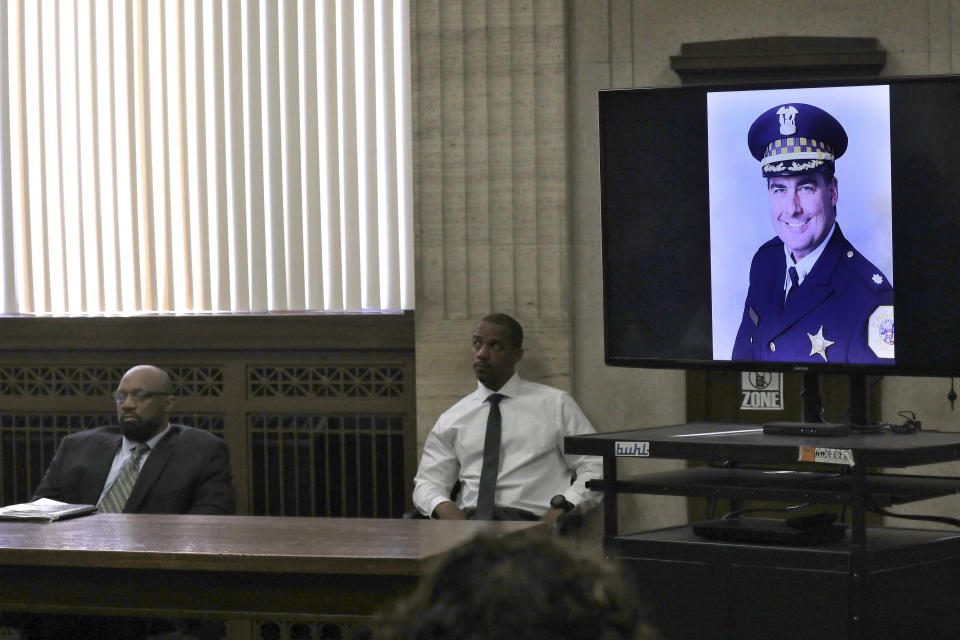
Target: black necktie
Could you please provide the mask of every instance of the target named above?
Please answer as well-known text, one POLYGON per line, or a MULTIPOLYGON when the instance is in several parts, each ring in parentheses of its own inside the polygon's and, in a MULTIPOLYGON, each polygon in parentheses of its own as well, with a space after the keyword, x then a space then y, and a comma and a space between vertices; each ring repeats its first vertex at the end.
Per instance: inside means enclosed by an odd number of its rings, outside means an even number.
POLYGON ((477 506, 474 519, 481 520, 492 520, 494 509, 494 501, 498 474, 501 439, 501 412, 498 403, 505 397, 501 394, 493 393, 486 399, 490 404, 485 436, 483 462, 479 484, 477 506))
POLYGON ((792 266, 788 268, 788 272, 791 282, 791 286, 787 293, 785 299, 785 303, 792 296, 794 292, 800 285, 797 271, 795 267, 792 266))

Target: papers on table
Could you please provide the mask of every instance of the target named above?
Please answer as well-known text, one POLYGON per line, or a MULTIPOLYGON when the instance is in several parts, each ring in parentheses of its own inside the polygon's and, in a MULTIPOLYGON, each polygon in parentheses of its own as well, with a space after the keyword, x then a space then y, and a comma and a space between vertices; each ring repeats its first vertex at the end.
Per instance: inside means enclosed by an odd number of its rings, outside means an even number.
POLYGON ((97 512, 97 506, 88 504, 69 504, 45 498, 41 498, 32 502, 16 504, 0 508, 0 520, 11 520, 44 521, 50 522, 97 512))

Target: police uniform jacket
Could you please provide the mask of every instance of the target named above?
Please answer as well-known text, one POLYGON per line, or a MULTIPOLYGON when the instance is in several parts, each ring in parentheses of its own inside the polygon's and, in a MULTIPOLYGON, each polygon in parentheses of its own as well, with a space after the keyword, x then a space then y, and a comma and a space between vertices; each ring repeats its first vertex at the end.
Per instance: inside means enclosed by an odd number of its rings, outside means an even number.
POLYGON ((845 239, 838 224, 827 246, 801 284, 784 304, 786 265, 783 241, 775 237, 760 247, 753 258, 750 271, 749 287, 741 323, 732 353, 732 360, 783 361, 802 363, 893 363, 891 359, 880 359, 868 345, 869 318, 880 305, 893 305, 893 290, 885 275, 863 256, 845 239))

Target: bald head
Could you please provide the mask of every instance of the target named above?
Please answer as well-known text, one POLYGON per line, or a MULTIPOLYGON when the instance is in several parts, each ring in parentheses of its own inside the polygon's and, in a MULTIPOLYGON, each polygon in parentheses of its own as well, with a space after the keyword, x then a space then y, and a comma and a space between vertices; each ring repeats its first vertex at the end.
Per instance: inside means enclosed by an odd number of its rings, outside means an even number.
POLYGON ((126 372, 121 380, 121 386, 123 386, 124 382, 130 380, 135 379, 150 386, 140 387, 148 390, 157 391, 162 391, 168 394, 172 394, 172 382, 168 373, 164 370, 152 365, 144 364, 132 367, 126 372))
POLYGON ((168 413, 174 402, 172 382, 168 373, 158 367, 150 365, 138 365, 128 370, 122 378, 115 394, 117 405, 117 410, 122 432, 128 439, 138 442, 145 442, 164 429, 168 423, 168 413))

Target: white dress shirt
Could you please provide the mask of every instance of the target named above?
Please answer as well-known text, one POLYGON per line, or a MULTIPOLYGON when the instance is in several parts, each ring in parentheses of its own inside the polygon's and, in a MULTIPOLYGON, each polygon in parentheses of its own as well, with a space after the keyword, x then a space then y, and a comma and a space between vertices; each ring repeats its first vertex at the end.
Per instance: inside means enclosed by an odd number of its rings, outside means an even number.
POLYGON ((824 241, 812 252, 800 260, 795 260, 791 250, 785 243, 784 246, 787 274, 785 278, 784 291, 785 298, 792 286, 789 274, 789 267, 794 266, 797 271, 798 277, 798 286, 802 283, 805 278, 814 267, 821 254, 823 253, 833 234, 836 228, 835 222, 824 241))
MULTIPOLYGON (((496 392, 505 396, 499 404, 502 415, 501 455, 495 500, 495 505, 525 509, 540 517, 548 511, 551 498, 559 493, 582 511, 588 509, 600 500, 602 493, 585 489, 585 481, 602 477, 602 459, 597 456, 563 455, 564 436, 596 433, 580 408, 568 393, 548 386, 523 380, 515 375, 496 392), (575 472, 577 481, 570 484, 575 472)), ((485 400, 493 392, 478 382, 478 389, 458 402, 440 416, 427 438, 414 486, 413 501, 421 513, 429 516, 439 503, 449 500, 450 489, 458 478, 463 482, 457 503, 460 508, 476 508, 489 404, 485 400)))

